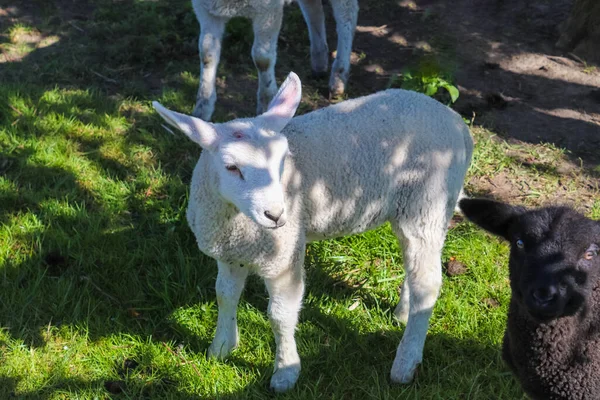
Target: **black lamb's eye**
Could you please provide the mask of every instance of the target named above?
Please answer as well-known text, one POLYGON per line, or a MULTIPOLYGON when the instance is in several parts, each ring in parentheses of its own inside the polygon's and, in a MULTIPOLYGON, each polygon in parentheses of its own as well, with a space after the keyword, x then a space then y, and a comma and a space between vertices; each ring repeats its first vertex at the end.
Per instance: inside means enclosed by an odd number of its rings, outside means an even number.
POLYGON ((591 260, 598 255, 598 253, 600 249, 597 244, 591 244, 586 251, 583 256, 583 258, 587 260, 591 260))
POLYGON ((519 249, 523 249, 524 248, 524 244, 523 240, 519 239, 516 241, 516 245, 519 249))
POLYGON ((597 256, 598 252, 597 250, 593 249, 589 250, 587 250, 584 255, 584 257, 586 260, 590 260, 597 256))

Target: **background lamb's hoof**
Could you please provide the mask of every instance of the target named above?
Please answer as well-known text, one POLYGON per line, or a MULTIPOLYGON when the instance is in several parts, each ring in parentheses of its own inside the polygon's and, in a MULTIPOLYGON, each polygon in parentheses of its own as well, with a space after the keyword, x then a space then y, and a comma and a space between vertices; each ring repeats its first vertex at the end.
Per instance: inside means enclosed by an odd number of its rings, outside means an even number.
POLYGON ((407 384, 412 382, 415 376, 419 362, 411 362, 413 363, 404 362, 400 363, 394 362, 390 375, 391 381, 397 384, 407 384))
POLYGON ((208 122, 211 118, 214 110, 214 103, 210 105, 210 101, 207 99, 198 99, 192 113, 193 116, 201 119, 208 122))
POLYGON ((333 78, 332 78, 330 82, 329 89, 330 94, 329 95, 330 99, 334 99, 339 98, 344 95, 345 89, 345 84, 342 80, 337 77, 333 78))
POLYGON ((268 108, 268 104, 260 104, 260 102, 257 106, 256 111, 256 115, 260 115, 264 113, 268 108))
POLYGON ((311 68, 313 77, 318 78, 324 77, 328 75, 329 65, 329 53, 326 46, 319 49, 320 50, 311 51, 311 68))
POLYGON ((328 74, 328 71, 326 70, 317 70, 313 69, 311 70, 312 74, 312 77, 315 79, 321 79, 325 78, 328 74))
POLYGON ((349 75, 346 69, 339 66, 335 61, 332 67, 332 71, 329 83, 330 98, 341 97, 345 92, 346 84, 349 75))
POLYGON ((277 393, 281 393, 289 390, 293 388, 298 379, 300 371, 299 366, 291 366, 276 370, 271 379, 270 385, 271 389, 277 393))

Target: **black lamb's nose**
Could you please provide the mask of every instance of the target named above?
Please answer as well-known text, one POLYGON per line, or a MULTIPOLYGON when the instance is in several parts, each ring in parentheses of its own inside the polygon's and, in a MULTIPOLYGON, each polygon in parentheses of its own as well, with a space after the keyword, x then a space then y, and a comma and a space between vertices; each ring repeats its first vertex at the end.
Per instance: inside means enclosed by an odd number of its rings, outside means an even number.
POLYGON ((552 285, 552 286, 538 288, 533 290, 532 296, 536 304, 543 306, 549 305, 552 301, 556 299, 558 292, 557 286, 552 285))

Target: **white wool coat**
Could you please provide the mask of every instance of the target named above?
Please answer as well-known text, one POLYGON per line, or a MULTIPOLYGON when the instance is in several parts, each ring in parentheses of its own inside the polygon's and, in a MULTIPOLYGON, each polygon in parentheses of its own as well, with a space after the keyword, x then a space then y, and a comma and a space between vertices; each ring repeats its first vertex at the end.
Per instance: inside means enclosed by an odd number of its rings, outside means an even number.
POLYGON ((288 138, 290 154, 286 157, 282 176, 288 221, 283 227, 273 230, 261 227, 219 197, 217 174, 211 170, 210 153, 204 151, 193 173, 187 219, 196 236, 200 250, 211 257, 232 264, 250 267, 252 271, 264 277, 277 275, 294 264, 293 260, 306 242, 366 231, 390 220, 407 227, 425 240, 432 225, 449 219, 461 190, 465 174, 470 162, 473 146, 468 128, 459 115, 447 107, 422 94, 398 89, 391 89, 368 96, 347 101, 294 118, 281 132, 288 138))

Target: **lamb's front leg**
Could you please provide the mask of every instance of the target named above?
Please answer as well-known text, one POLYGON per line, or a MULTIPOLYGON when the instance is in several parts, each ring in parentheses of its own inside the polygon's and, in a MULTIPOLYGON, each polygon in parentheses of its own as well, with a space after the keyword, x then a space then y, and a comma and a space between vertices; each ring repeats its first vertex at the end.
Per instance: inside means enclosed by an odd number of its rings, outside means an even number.
POLYGON ((259 85, 257 95, 257 114, 259 115, 266 111, 271 100, 277 91, 277 85, 274 70, 276 62, 277 45, 277 41, 281 25, 283 9, 273 9, 271 12, 255 17, 253 21, 254 39, 252 50, 252 54, 253 60, 258 72, 258 80, 259 85))
POLYGON ((276 353, 274 371, 271 381, 271 388, 277 392, 283 392, 292 388, 298 379, 301 368, 300 361, 296 346, 294 335, 302 300, 304 289, 303 265, 301 261, 294 264, 290 269, 285 271, 273 278, 264 278, 270 296, 268 310, 270 320, 276 343, 276 353))
POLYGON ((218 308, 218 318, 215 336, 209 348, 208 353, 209 357, 215 357, 221 359, 227 357, 234 348, 237 347, 239 338, 237 324, 237 308, 239 301, 248 273, 248 268, 237 265, 232 265, 218 261, 218 274, 216 282, 216 289, 218 308))

